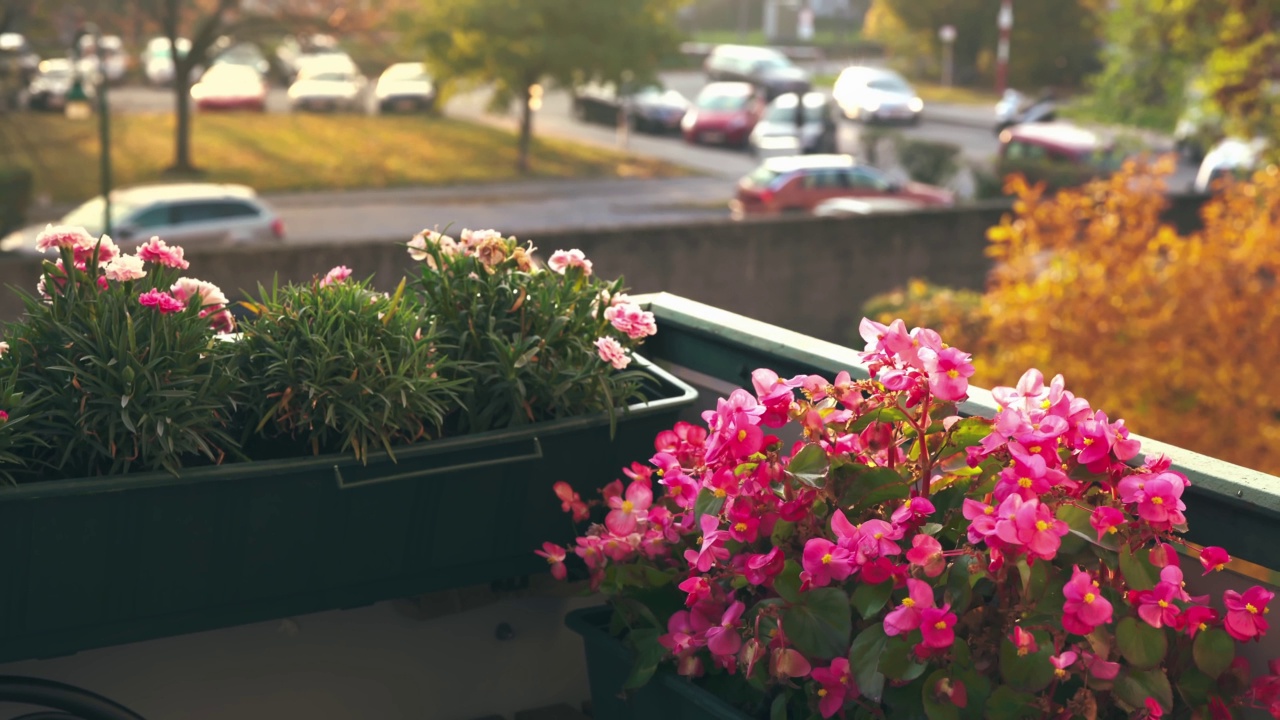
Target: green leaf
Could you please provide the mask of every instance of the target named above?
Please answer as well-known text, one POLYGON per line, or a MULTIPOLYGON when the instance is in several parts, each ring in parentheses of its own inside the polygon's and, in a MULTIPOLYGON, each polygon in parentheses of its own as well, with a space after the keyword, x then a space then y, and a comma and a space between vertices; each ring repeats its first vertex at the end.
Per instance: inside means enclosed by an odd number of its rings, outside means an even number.
POLYGON ((951 427, 948 445, 958 450, 979 445, 990 434, 992 427, 992 421, 977 417, 969 417, 959 421, 951 427))
POLYGON ((830 659, 844 654, 849 644, 852 622, 849 599, 845 592, 837 588, 819 588, 803 593, 800 602, 783 611, 782 621, 786 634, 798 650, 810 657, 830 659))
POLYGON ((711 489, 704 487, 700 492, 696 501, 694 509, 695 513, 695 522, 699 522, 703 515, 710 514, 718 514, 722 509, 725 503, 726 497, 717 497, 711 489))
POLYGON ((1037 652, 1019 656, 1017 647, 1008 637, 1002 638, 1000 653, 1000 670, 1002 678, 1012 688, 1032 693, 1041 691, 1052 682, 1054 677, 1053 667, 1049 660, 1053 650, 1053 646, 1048 636, 1038 632, 1034 633, 1039 648, 1037 652))
POLYGON ((913 484, 901 476, 897 471, 887 468, 858 468, 849 486, 841 494, 841 505, 856 509, 895 499, 905 499, 909 497, 913 484))
POLYGON ((885 679, 883 674, 879 672, 880 660, 888 640, 881 622, 866 627, 853 641, 848 657, 855 680, 863 695, 876 702, 880 701, 885 679))
POLYGON ((661 631, 655 628, 631 629, 628 635, 628 640, 635 648, 637 656, 630 673, 624 685, 624 689, 637 689, 648 683, 667 651, 658 641, 661 631))
POLYGON ((851 596, 851 604, 863 619, 869 619, 883 608, 887 602, 893 589, 893 583, 888 581, 877 584, 859 583, 851 596))
POLYGON ((1173 700, 1172 690, 1168 677, 1162 669, 1142 670, 1134 670, 1125 668, 1117 677, 1114 683, 1114 694, 1132 709, 1141 709, 1148 697, 1155 698, 1166 712, 1171 711, 1173 700))
POLYGON ((801 567, 795 560, 787 560, 782 571, 774 580, 774 589, 778 595, 789 603, 795 604, 800 602, 800 593, 799 589, 801 585, 800 575, 802 571, 801 567))
POLYGON ((948 576, 946 580, 945 593, 946 600, 951 604, 952 610, 961 616, 968 608, 972 598, 971 567, 976 561, 971 556, 961 556, 955 559, 948 570, 948 576))
POLYGON ((1202 706, 1208 703, 1212 692, 1216 689, 1216 683, 1209 677, 1195 668, 1188 668, 1181 676, 1178 681, 1177 690, 1187 705, 1195 707, 1202 706))
POLYGON ((1193 643, 1193 656, 1196 666, 1209 677, 1215 679, 1230 666, 1235 656, 1235 642, 1225 631, 1215 628, 1199 631, 1193 643))
POLYGON ((770 537, 771 542, 775 547, 783 544, 794 534, 795 524, 792 522, 780 519, 775 524, 770 537))
POLYGON ((992 692, 987 701, 986 716, 989 720, 1024 720, 1038 717, 1039 713, 1033 705, 1035 697, 1029 693, 1018 691, 1007 685, 1000 685, 992 692))
POLYGON ((897 407, 886 407, 868 413, 860 417, 850 425, 849 431, 855 433, 860 432, 874 422, 907 422, 911 419, 903 410, 897 407))
POLYGON ((880 661, 879 670, 886 678, 901 682, 908 682, 921 676, 927 667, 925 664, 915 662, 911 643, 901 637, 895 637, 888 640, 880 661))
POLYGON ((960 709, 945 696, 940 701, 936 688, 941 681, 949 680, 949 674, 947 670, 939 669, 930 674, 925 680, 922 687, 922 699, 925 712, 928 720, 960 720, 960 709))
POLYGON ((787 711, 787 695, 784 693, 775 697, 771 705, 770 714, 770 720, 788 720, 787 711))
POLYGON ((1148 553, 1141 549, 1136 553, 1127 545, 1119 550, 1119 567, 1131 590, 1148 590, 1154 588, 1158 580, 1159 572, 1147 557, 1148 553))
POLYGON ((786 470, 787 474, 797 480, 812 487, 821 487, 827 475, 829 467, 829 460, 826 450, 816 443, 807 445, 794 455, 788 464, 786 470))
POLYGON ((1116 629, 1116 642, 1118 650, 1135 668, 1146 669, 1156 667, 1164 658, 1168 649, 1168 641, 1164 630, 1155 628, 1130 615, 1119 622, 1116 629))

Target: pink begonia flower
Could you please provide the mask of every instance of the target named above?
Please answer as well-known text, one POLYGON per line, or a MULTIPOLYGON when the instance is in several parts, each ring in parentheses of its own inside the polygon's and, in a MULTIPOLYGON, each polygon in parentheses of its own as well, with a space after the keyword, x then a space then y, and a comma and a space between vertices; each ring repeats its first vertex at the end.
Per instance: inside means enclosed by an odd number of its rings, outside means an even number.
MULTIPOLYGON (((1024 453, 1014 454, 1014 463, 1001 471, 993 493, 994 498, 998 503, 1013 494, 1019 495, 1024 500, 1033 500, 1048 492, 1053 486, 1046 463, 1040 455, 1031 455, 1024 453)), ((1014 442, 1009 445, 1011 452, 1019 445, 1014 442)))
POLYGON ((860 693, 851 673, 850 664, 847 658, 835 658, 827 668, 813 668, 809 677, 819 685, 817 692, 819 699, 819 711, 823 718, 829 718, 841 711, 848 700, 856 698, 860 693))
POLYGON ((1118 526, 1126 522, 1124 514, 1121 510, 1106 506, 1101 506, 1094 509, 1090 517, 1090 524, 1097 531, 1099 543, 1105 534, 1115 534, 1118 530, 1118 526))
POLYGON ((1078 653, 1069 650, 1057 655, 1052 655, 1049 659, 1051 665, 1055 668, 1054 673, 1060 679, 1068 677, 1068 668, 1072 666, 1078 659, 1078 653))
POLYGON ((1227 552, 1223 548, 1215 546, 1204 547, 1200 554, 1199 561, 1206 571, 1202 574, 1207 575, 1214 571, 1222 571, 1225 567, 1227 563, 1231 562, 1231 558, 1227 552))
POLYGON ((934 596, 932 587, 925 582, 912 578, 907 578, 906 583, 908 590, 908 597, 903 599, 902 604, 887 614, 884 620, 885 635, 894 636, 910 632, 920 627, 923 610, 934 607, 934 596))
POLYGON ((745 564, 745 575, 749 583, 756 585, 764 585, 772 581, 772 579, 781 573, 785 565, 785 557, 780 548, 774 547, 768 554, 753 554, 748 557, 745 564))
POLYGON ((955 639, 954 626, 958 619, 955 613, 950 612, 950 604, 945 604, 940 608, 926 608, 921 611, 920 622, 920 628, 925 646, 935 649, 944 649, 952 646, 955 639))
POLYGON ((653 499, 650 487, 642 483, 632 482, 626 489, 625 497, 617 496, 609 498, 608 502, 611 512, 606 516, 605 525, 608 530, 616 535, 626 535, 635 531, 640 518, 647 519, 647 514, 653 499))
POLYGON ((165 241, 154 235, 151 239, 137 248, 136 256, 143 261, 153 263, 172 268, 187 270, 190 264, 184 258, 184 251, 182 247, 176 246, 169 247, 165 241))
POLYGON ((977 544, 985 541, 996 534, 996 524, 995 509, 991 506, 965 497, 962 507, 963 516, 971 522, 967 532, 968 541, 972 544, 977 544))
POLYGON ((702 576, 692 576, 680 583, 677 587, 687 594, 685 603, 687 607, 692 607, 710 597, 711 589, 710 584, 706 577, 702 576))
POLYGON ((1077 425, 1076 431, 1079 437, 1076 447, 1080 450, 1077 460, 1082 464, 1089 465, 1107 458, 1111 451, 1116 437, 1105 412, 1097 411, 1092 418, 1083 421, 1077 425))
POLYGON ((680 610, 672 615, 668 621, 668 633, 659 637, 658 641, 674 655, 678 656, 696 649, 703 643, 701 636, 692 628, 690 611, 680 610))
POLYGON ((1052 560, 1061 544, 1061 537, 1069 532, 1069 526, 1063 521, 1056 519, 1048 507, 1034 499, 1023 502, 1018 495, 1010 495, 1001 505, 998 511, 999 519, 996 524, 997 536, 1008 544, 1025 546, 1031 556, 1046 560, 1052 560))
POLYGON ((121 255, 106 263, 103 269, 105 277, 109 280, 117 282, 132 281, 146 276, 143 261, 135 256, 121 255))
POLYGON ((798 678, 808 676, 812 671, 812 667, 808 660, 799 652, 790 648, 775 648, 772 654, 773 676, 781 678, 798 678))
POLYGON ((638 339, 656 334, 657 330, 656 322, 652 312, 643 310, 640 306, 634 303, 628 302, 610 306, 604 310, 604 318, 616 329, 632 339, 638 339))
POLYGON ((36 249, 42 253, 50 249, 66 247, 72 248, 96 242, 83 227, 75 226, 55 226, 50 224, 36 236, 36 249))
POLYGON ((1150 523, 1163 524, 1168 523, 1179 524, 1185 519, 1181 513, 1186 507, 1181 499, 1185 486, 1178 478, 1170 473, 1163 473, 1153 476, 1147 475, 1127 476, 1117 486, 1123 502, 1138 504, 1137 515, 1150 523))
POLYGON ((857 527, 859 533, 857 551, 861 557, 871 558, 901 554, 901 549, 897 543, 905 534, 903 528, 898 527, 879 519, 873 519, 866 521, 857 527))
POLYGON ((622 345, 613 337, 600 337, 594 343, 599 357, 602 361, 609 364, 616 369, 624 369, 631 361, 622 345))
POLYGON ((1159 629, 1167 625, 1172 626, 1176 624, 1179 608, 1174 602, 1179 590, 1169 583, 1160 582, 1156 584, 1154 588, 1144 591, 1129 591, 1129 603, 1136 605, 1139 617, 1154 628, 1159 629))
POLYGON ((727 515, 729 526, 728 532, 733 540, 744 543, 753 543, 758 539, 760 523, 760 518, 753 513, 749 505, 745 503, 734 503, 727 515))
POLYGON ((561 507, 563 512, 572 513, 572 519, 576 522, 581 522, 589 517, 588 505, 582 501, 578 493, 572 490, 571 486, 562 480, 553 484, 553 489, 558 498, 562 501, 561 507))
POLYGON ((143 306, 150 307, 156 307, 161 313, 165 314, 178 312, 185 309, 185 304, 180 300, 164 292, 153 289, 144 293, 139 296, 139 301, 143 306))
POLYGON ((798 376, 786 381, 770 369, 757 369, 752 374, 752 383, 759 403, 767 409, 760 421, 768 427, 781 427, 787 423, 789 409, 794 399, 794 390, 803 380, 803 376, 798 376))
POLYGON ((737 627, 739 620, 745 609, 745 605, 740 601, 736 601, 725 611, 717 625, 705 631, 705 635, 707 648, 715 655, 728 656, 735 655, 741 647, 742 639, 737 627))
POLYGON ((695 504, 700 491, 698 483, 677 468, 664 473, 658 483, 666 487, 666 495, 674 500, 677 506, 684 508, 692 508, 695 504))
POLYGON ((1020 626, 1015 626, 1009 639, 1015 647, 1018 656, 1024 656, 1038 652, 1038 645, 1032 633, 1024 629, 1020 626))
POLYGON ((1087 651, 1082 651, 1081 653, 1084 665, 1092 676, 1100 680, 1113 680, 1119 673, 1120 667, 1119 663, 1106 660, 1087 651))
MULTIPOLYGON (((1186 602, 1192 601, 1192 597, 1185 591, 1185 585, 1184 576, 1180 568, 1176 565, 1167 565, 1160 570, 1159 578, 1159 582, 1169 585, 1174 589, 1174 595, 1176 599, 1186 602)), ((1208 596, 1204 596, 1206 600, 1208 596)))
POLYGON ((352 270, 348 267, 344 265, 340 265, 331 269, 320 282, 320 287, 325 287, 331 284, 345 281, 352 276, 352 270))
POLYGON ((1163 717, 1164 711, 1159 701, 1152 697, 1147 697, 1144 702, 1144 705, 1147 711, 1146 717, 1152 720, 1156 720, 1163 717))
POLYGON ((1218 621, 1218 612, 1212 608, 1201 605, 1190 605, 1178 617, 1175 627, 1181 631, 1185 631, 1192 638, 1199 632, 1207 629, 1218 621))
POLYGON ((560 580, 564 580, 567 575, 567 569, 564 563, 567 553, 564 548, 554 543, 544 541, 542 550, 535 551, 536 554, 545 558, 551 567, 551 573, 554 578, 560 580))
POLYGON ((1087 635, 1097 626, 1111 623, 1113 610, 1111 603, 1104 597, 1090 574, 1081 570, 1074 565, 1072 576, 1064 587, 1063 627, 1070 632, 1081 635, 1087 635))
POLYGON ((912 564, 923 568, 926 577, 936 577, 946 570, 946 562, 941 544, 934 538, 923 533, 915 535, 912 539, 913 548, 906 553, 906 559, 912 564))
POLYGON ((1227 611, 1224 621, 1224 629, 1237 641, 1246 641, 1264 635, 1270 626, 1264 617, 1269 611, 1268 604, 1274 598, 1274 594, 1260 586, 1253 586, 1241 594, 1233 590, 1225 590, 1224 601, 1227 611))
POLYGON ((920 497, 913 497, 905 500, 902 505, 893 512, 890 519, 894 525, 904 525, 908 519, 919 519, 933 514, 936 510, 932 502, 926 498, 920 497))
POLYGON ((728 440, 725 447, 732 457, 744 459, 758 452, 763 448, 764 434, 758 425, 752 422, 753 417, 744 413, 735 413, 727 426, 728 440))
POLYGON ((824 587, 832 581, 841 582, 849 577, 854 569, 850 552, 823 538, 810 538, 805 545, 802 557, 802 567, 808 575, 810 588, 824 587))
POLYGON ((935 397, 947 401, 958 401, 967 398, 968 380, 975 372, 974 366, 970 363, 971 356, 955 348, 944 348, 940 352, 928 347, 923 347, 917 352, 928 376, 929 388, 935 397))
POLYGON ((551 255, 547 263, 549 269, 559 274, 563 274, 571 267, 582 268, 584 275, 592 275, 592 262, 586 258, 583 252, 577 249, 567 250, 557 250, 551 255))
MULTIPOLYGON (((1148 551, 1148 558, 1152 565, 1161 570, 1171 567, 1177 568, 1179 565, 1178 555, 1176 550, 1171 544, 1160 542, 1148 551)), ((1182 576, 1179 572, 1179 580, 1182 576)))
POLYGON ((702 531, 702 541, 699 549, 695 550, 691 548, 686 550, 685 559, 700 572, 706 573, 719 561, 727 560, 730 555, 730 551, 722 546, 727 536, 727 532, 718 529, 719 519, 716 515, 708 513, 702 516, 700 520, 700 527, 702 531))
POLYGON ((192 278, 182 277, 177 280, 171 288, 172 295, 185 303, 189 303, 195 298, 199 297, 201 306, 222 306, 227 304, 228 299, 217 286, 211 283, 192 278))
POLYGON ((897 355, 911 350, 913 346, 912 340, 902 320, 897 319, 887 326, 864 317, 859 326, 860 335, 866 342, 865 354, 882 353, 886 355, 897 355))

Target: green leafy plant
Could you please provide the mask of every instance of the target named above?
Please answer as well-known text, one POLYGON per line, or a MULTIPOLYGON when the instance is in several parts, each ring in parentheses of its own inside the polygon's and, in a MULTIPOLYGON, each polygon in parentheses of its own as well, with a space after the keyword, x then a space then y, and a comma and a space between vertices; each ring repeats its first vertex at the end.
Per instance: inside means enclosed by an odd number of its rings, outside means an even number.
POLYGON ((366 460, 370 450, 384 450, 394 457, 393 446, 439 436, 447 416, 457 409, 457 391, 466 372, 447 357, 421 306, 405 290, 404 280, 392 295, 374 292, 367 281, 352 280, 349 269, 341 266, 306 284, 259 288, 260 299, 242 304, 254 313, 242 323, 242 336, 232 347, 236 368, 249 400, 244 408, 246 443, 260 447, 268 440, 279 448, 281 440, 301 442, 314 454, 352 451, 357 459, 366 460))
POLYGON ((26 466, 14 475, 18 480, 97 476, 143 470, 164 470, 174 473, 191 462, 220 462, 227 454, 238 454, 238 445, 227 430, 236 403, 236 381, 224 366, 215 333, 233 329, 223 294, 213 285, 177 275, 188 266, 179 247, 170 248, 156 238, 140 247, 135 255, 123 255, 109 237, 94 239, 81 228, 50 227, 37 238, 39 250, 57 249, 61 259, 45 262, 36 295, 21 292, 27 314, 21 322, 7 324, 4 334, 9 347, 0 360, 0 372, 12 379, 11 391, 22 390, 23 433, 13 438, 9 451, 26 466))
POLYGON ((656 330, 652 315, 625 298, 621 281, 604 282, 593 276, 591 263, 577 250, 555 252, 544 268, 535 267, 531 247, 493 231, 462 231, 459 242, 446 235, 425 231, 408 243, 411 256, 423 262, 412 286, 432 315, 442 346, 451 358, 467 365, 452 366, 449 372, 462 373, 469 381, 461 393, 463 410, 450 430, 465 433, 615 409, 637 399, 648 373, 624 369, 632 361, 628 352, 656 330))

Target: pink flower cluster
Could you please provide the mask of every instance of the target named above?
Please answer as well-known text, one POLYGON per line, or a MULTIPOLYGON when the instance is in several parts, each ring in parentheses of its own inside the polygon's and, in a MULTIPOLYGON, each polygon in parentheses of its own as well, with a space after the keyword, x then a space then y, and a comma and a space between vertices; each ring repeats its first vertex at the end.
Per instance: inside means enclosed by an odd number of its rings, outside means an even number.
POLYGON ((549 269, 559 274, 564 274, 568 268, 574 267, 582 269, 583 274, 588 276, 592 274, 592 262, 586 258, 583 252, 577 249, 567 250, 557 250, 550 257, 547 264, 549 269))
MULTIPOLYGON (((682 422, 657 437, 649 465, 633 464, 595 500, 585 502, 563 482, 555 487, 563 508, 581 522, 599 505, 605 514, 567 549, 548 543, 541 552, 558 576, 567 577, 566 558, 580 559, 593 586, 616 596, 632 592, 619 571, 632 565, 670 578, 646 590, 664 589, 685 608, 669 616, 659 641, 680 674, 727 673, 785 693, 802 693, 824 719, 869 702, 853 679, 848 636, 820 656, 811 645, 812 626, 793 637, 792 611, 828 612, 807 606, 807 598, 836 592, 831 612, 856 614, 856 591, 872 586, 887 599, 862 618, 878 625, 889 642, 905 643, 911 661, 945 669, 953 662, 957 635, 994 626, 1025 662, 1046 663, 1056 682, 1102 681, 1097 692, 1107 692, 1128 661, 1115 639, 1115 625, 1125 619, 1192 639, 1211 628, 1243 643, 1265 634, 1272 593, 1262 587, 1224 593, 1220 607, 1186 590, 1179 558, 1188 480, 1160 455, 1134 466, 1140 445, 1125 426, 1066 390, 1061 375, 1046 384, 1041 373, 1030 369, 1016 385, 991 391, 1000 406, 993 420, 959 418, 955 404, 968 396, 969 355, 945 345, 933 330, 862 321, 870 379, 753 372, 752 391, 736 389, 703 414, 705 428, 682 422), (963 587, 989 594, 980 601, 957 591, 955 572, 967 572, 963 587)), ((1280 675, 1258 678, 1248 694, 1214 701, 1280 709, 1280 675)), ((936 697, 963 708, 971 689, 956 675, 930 688, 936 697)), ((1232 561, 1222 548, 1208 547, 1198 555, 1205 573, 1221 570, 1232 561)), ((624 302, 605 317, 623 332, 637 322, 624 302)), ((1153 716, 1172 710, 1157 702, 1131 709, 1153 716)), ((1002 658, 998 651, 980 660, 994 672, 1002 658)), ((987 651, 975 640, 966 644, 965 657, 987 651)), ((1048 694, 1054 717, 1071 715, 1048 694)))
POLYGON ((342 282, 350 278, 352 270, 345 266, 336 266, 329 271, 320 281, 320 287, 325 287, 331 284, 342 282))
POLYGON ((628 301, 608 305, 604 311, 604 317, 612 326, 632 339, 638 339, 656 334, 657 330, 656 322, 653 313, 644 310, 638 305, 628 301))

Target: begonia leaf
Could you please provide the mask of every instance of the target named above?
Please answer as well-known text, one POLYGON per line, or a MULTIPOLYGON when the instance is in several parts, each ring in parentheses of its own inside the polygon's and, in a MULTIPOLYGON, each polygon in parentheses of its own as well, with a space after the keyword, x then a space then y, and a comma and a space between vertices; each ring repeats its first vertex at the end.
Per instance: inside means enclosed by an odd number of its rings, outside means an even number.
POLYGON ((1115 696, 1134 709, 1143 708, 1147 698, 1154 698, 1166 712, 1172 709, 1173 698, 1171 685, 1166 674, 1162 669, 1140 670, 1125 668, 1116 678, 1113 691, 1115 696))
POLYGON ((930 720, 960 720, 960 709, 946 697, 939 699, 936 687, 942 680, 950 681, 950 674, 948 670, 938 669, 929 675, 925 680, 922 686, 922 701, 926 717, 930 720))
POLYGON ((879 670, 886 678, 900 682, 908 682, 921 676, 927 668, 926 664, 916 662, 914 658, 913 645, 904 638, 899 636, 889 639, 880 660, 879 670))
POLYGON ((782 611, 782 622, 784 631, 795 647, 808 657, 828 659, 843 655, 848 647, 852 624, 848 594, 839 589, 830 587, 815 589, 802 593, 800 602, 782 611))
POLYGON ((1163 660, 1168 649, 1168 642, 1164 630, 1156 628, 1132 616, 1121 619, 1116 628, 1116 644, 1119 651, 1130 664, 1139 669, 1147 669, 1155 667, 1163 660))
POLYGON ((907 422, 911 418, 899 407, 886 407, 868 412, 849 425, 849 432, 859 433, 874 422, 888 423, 893 422, 907 422))
POLYGON ((862 618, 869 619, 883 608, 887 602, 893 589, 893 583, 888 581, 875 584, 860 582, 850 597, 852 605, 862 618))
POLYGON ((800 599, 800 593, 799 589, 801 584, 800 575, 803 569, 795 560, 786 560, 782 572, 774 578, 773 586, 778 595, 789 603, 798 603, 800 599))
POLYGON ((1235 656, 1235 642, 1225 631, 1215 628, 1209 628, 1198 633, 1193 643, 1193 656, 1196 666, 1210 678, 1216 678, 1230 666, 1235 656))
POLYGON ((718 514, 722 509, 726 499, 725 497, 717 497, 711 489, 704 487, 699 494, 695 502, 694 510, 695 514, 695 520, 699 520, 704 514, 718 514))
POLYGON ((1119 550, 1119 567, 1130 590, 1148 590, 1154 588, 1159 576, 1159 572, 1147 557, 1148 553, 1143 549, 1135 553, 1127 544, 1119 550))
POLYGON ((895 499, 905 499, 910 496, 913 483, 902 477, 897 471, 887 468, 863 468, 855 475, 850 484, 841 495, 841 505, 855 510, 895 499))
POLYGON ((652 628, 634 629, 628 634, 628 640, 634 647, 636 651, 636 658, 631 671, 624 685, 624 689, 636 689, 645 685, 651 678, 667 651, 665 647, 659 643, 660 630, 652 628))
POLYGON ((1049 660, 1054 647, 1046 634, 1034 632, 1038 648, 1037 652, 1020 655, 1017 646, 1007 637, 1001 640, 1000 659, 1000 670, 1002 678, 1011 688, 1028 692, 1038 692, 1048 686, 1054 679, 1053 667, 1049 660))
POLYGON ((815 488, 822 487, 829 469, 829 462, 827 452, 823 447, 815 443, 807 445, 793 456, 787 466, 786 471, 789 476, 805 484, 815 488))
POLYGON ((884 651, 888 638, 881 623, 875 623, 862 630, 853 641, 848 657, 855 681, 863 695, 876 702, 880 700, 886 678, 879 671, 880 659, 884 651))
POLYGON ((1035 697, 1029 693, 1016 690, 1008 685, 999 685, 989 696, 986 703, 986 719, 991 720, 1020 720, 1039 717, 1039 712, 1034 706, 1035 697))

